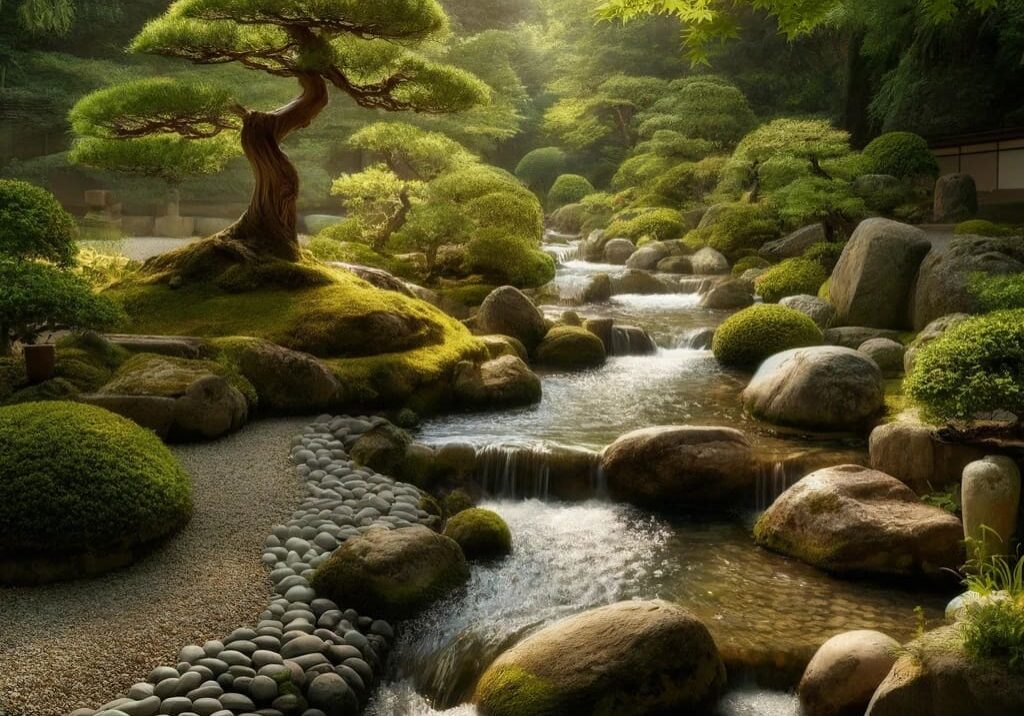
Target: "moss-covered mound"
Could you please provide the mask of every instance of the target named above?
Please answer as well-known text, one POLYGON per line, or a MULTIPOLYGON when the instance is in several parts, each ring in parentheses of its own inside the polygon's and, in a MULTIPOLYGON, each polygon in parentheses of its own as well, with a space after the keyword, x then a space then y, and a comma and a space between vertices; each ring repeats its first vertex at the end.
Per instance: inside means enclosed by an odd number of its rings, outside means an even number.
MULTIPOLYGON (((232 282, 230 290, 223 287, 230 268, 219 279, 189 281, 177 288, 158 280, 126 283, 108 290, 108 295, 123 304, 131 320, 126 330, 133 333, 211 337, 247 336, 266 339, 274 343, 323 358, 340 380, 343 390, 338 404, 393 406, 414 402, 414 407, 428 409, 417 401, 433 402, 457 362, 482 358, 486 350, 461 323, 424 301, 374 287, 347 271, 318 265, 296 265, 279 273, 232 282)), ((236 277, 241 279, 244 273, 240 268, 236 277)))
POLYGON ((627 238, 635 242, 644 236, 648 236, 656 240, 663 241, 678 239, 685 233, 687 226, 686 220, 679 211, 667 208, 652 208, 619 215, 607 227, 605 235, 608 239, 619 238, 627 238))
POLYGON ((1004 410, 1017 414, 1024 413, 1024 309, 998 312, 966 320, 952 327, 920 351, 906 385, 906 390, 912 398, 920 403, 931 417, 939 419, 968 419, 979 413, 1004 410))
POLYGON ((765 269, 771 266, 770 262, 759 256, 746 256, 737 260, 733 266, 732 273, 733 277, 738 277, 747 271, 753 269, 765 269))
POLYGON ((28 403, 0 409, 0 554, 7 558, 59 557, 130 550, 175 531, 187 521, 191 512, 191 482, 161 440, 130 421, 93 406, 65 402, 28 403))
POLYGON ((470 559, 484 559, 503 556, 509 554, 512 548, 512 536, 509 527, 501 516, 490 510, 479 508, 468 508, 460 511, 450 519, 445 527, 444 534, 458 543, 466 557, 470 559))
POLYGON ((723 365, 741 367, 755 367, 768 357, 777 353, 794 348, 817 345, 823 343, 823 334, 811 318, 797 310, 781 306, 761 304, 744 309, 728 319, 716 330, 712 344, 714 355, 723 365))
POLYGON ((779 220, 770 207, 760 204, 733 203, 712 207, 704 217, 699 226, 684 237, 684 245, 695 251, 705 247, 710 247, 733 259, 739 257, 743 251, 759 249, 767 241, 777 238, 779 234, 779 220))
POLYGON ((584 328, 572 326, 557 326, 548 332, 536 350, 537 362, 546 366, 568 370, 592 368, 604 364, 606 357, 604 345, 599 337, 584 328))
POLYGON ((547 201, 549 209, 554 210, 566 205, 576 203, 595 191, 594 187, 585 177, 575 174, 563 174, 557 178, 548 193, 547 201))
POLYGON ((825 270, 819 262, 801 258, 793 258, 784 261, 778 265, 768 269, 755 280, 755 286, 758 294, 768 303, 776 303, 787 296, 802 295, 815 295, 827 278, 825 270))

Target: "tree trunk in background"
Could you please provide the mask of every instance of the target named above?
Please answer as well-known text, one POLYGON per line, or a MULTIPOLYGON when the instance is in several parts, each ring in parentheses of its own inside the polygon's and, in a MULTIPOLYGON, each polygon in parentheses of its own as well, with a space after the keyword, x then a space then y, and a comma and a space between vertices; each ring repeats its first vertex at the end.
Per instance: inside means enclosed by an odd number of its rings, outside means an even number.
POLYGON ((861 148, 866 145, 874 132, 870 115, 870 104, 872 96, 872 82, 871 71, 862 53, 864 37, 863 31, 858 30, 853 32, 847 44, 847 62, 843 120, 844 127, 850 133, 852 145, 856 148, 861 148))
POLYGON ((327 83, 317 74, 305 74, 298 77, 303 89, 303 94, 291 103, 273 112, 249 112, 244 115, 241 136, 242 147, 255 175, 255 185, 248 209, 237 222, 222 232, 217 237, 237 242, 258 256, 297 261, 300 257, 297 229, 297 203, 299 188, 299 178, 295 167, 281 149, 280 144, 291 132, 307 126, 328 105, 327 83))

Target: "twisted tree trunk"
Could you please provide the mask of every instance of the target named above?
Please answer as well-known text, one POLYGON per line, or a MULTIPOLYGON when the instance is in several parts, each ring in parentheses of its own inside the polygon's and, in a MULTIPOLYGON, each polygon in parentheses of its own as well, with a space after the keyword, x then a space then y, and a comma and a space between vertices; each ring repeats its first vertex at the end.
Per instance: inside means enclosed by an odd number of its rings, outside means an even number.
POLYGON ((296 262, 300 257, 297 230, 297 203, 300 181, 295 167, 281 149, 279 144, 292 132, 307 126, 328 104, 327 82, 317 73, 305 73, 297 76, 304 92, 292 102, 272 112, 244 111, 241 135, 242 147, 255 175, 255 185, 248 209, 239 220, 219 234, 218 238, 236 242, 258 257, 270 257, 296 262))

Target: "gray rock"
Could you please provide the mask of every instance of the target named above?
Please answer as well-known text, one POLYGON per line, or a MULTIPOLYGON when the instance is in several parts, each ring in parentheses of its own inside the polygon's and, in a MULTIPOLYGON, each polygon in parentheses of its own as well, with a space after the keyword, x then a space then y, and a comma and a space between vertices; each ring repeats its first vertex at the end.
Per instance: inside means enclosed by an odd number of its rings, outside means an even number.
POLYGON ((803 294, 785 297, 779 301, 780 305, 800 311, 811 318, 823 331, 829 328, 836 315, 835 309, 829 302, 815 296, 803 294))
POLYGON ((909 375, 913 370, 918 355, 921 350, 942 335, 945 331, 970 317, 967 313, 957 313, 940 317, 927 324, 907 347, 904 356, 904 372, 909 375))
POLYGON ((309 705, 312 707, 321 709, 327 716, 353 716, 358 713, 359 705, 358 700, 346 681, 341 676, 331 673, 318 676, 311 682, 306 695, 309 705))
POLYGON ((857 350, 872 359, 882 371, 885 377, 897 377, 903 373, 905 347, 897 341, 886 338, 875 338, 864 342, 857 350))
POLYGON ((958 223, 973 218, 978 212, 978 199, 976 183, 972 175, 961 173, 955 173, 940 177, 935 185, 933 218, 936 223, 958 223))
POLYGON ((456 367, 453 382, 453 387, 456 399, 461 406, 469 408, 489 408, 510 407, 533 404, 541 399, 541 381, 520 358, 513 356, 505 356, 482 364, 477 364, 466 361, 459 363, 456 367))
POLYGON ((660 242, 651 242, 639 248, 630 256, 626 262, 628 268, 652 271, 655 270, 659 262, 669 256, 669 249, 660 242))
POLYGON ((236 362, 241 373, 252 383, 259 397, 260 406, 267 409, 286 412, 311 411, 329 407, 337 400, 341 386, 334 374, 325 364, 310 355, 285 348, 261 339, 233 338, 220 343, 236 362))
POLYGON ((765 243, 758 252, 761 257, 774 263, 787 259, 801 256, 811 247, 818 243, 824 243, 827 239, 824 224, 817 223, 797 230, 782 238, 765 243))
POLYGON ((635 245, 631 240, 623 238, 613 238, 605 244, 603 252, 604 260, 608 263, 622 265, 626 264, 628 260, 637 249, 635 245))
POLYGON ((612 277, 611 282, 613 295, 632 294, 649 295, 669 293, 671 289, 662 281, 648 272, 629 269, 621 275, 612 277))
POLYGON ((511 286, 504 286, 494 290, 485 298, 476 317, 476 323, 483 333, 507 335, 517 339, 531 352, 538 344, 548 330, 543 315, 526 295, 511 286))
POLYGON ((706 246, 698 251, 690 257, 690 261, 694 275, 715 275, 724 274, 729 272, 729 263, 725 256, 716 250, 706 246))
POLYGON ((749 284, 741 280, 733 279, 717 284, 707 293, 702 296, 700 303, 702 307, 713 309, 737 309, 749 306, 754 303, 753 293, 749 284))
POLYGON ((824 331, 824 339, 826 344, 838 346, 852 349, 856 349, 866 341, 879 338, 885 338, 898 341, 901 335, 899 331, 866 327, 852 326, 830 328, 824 331))

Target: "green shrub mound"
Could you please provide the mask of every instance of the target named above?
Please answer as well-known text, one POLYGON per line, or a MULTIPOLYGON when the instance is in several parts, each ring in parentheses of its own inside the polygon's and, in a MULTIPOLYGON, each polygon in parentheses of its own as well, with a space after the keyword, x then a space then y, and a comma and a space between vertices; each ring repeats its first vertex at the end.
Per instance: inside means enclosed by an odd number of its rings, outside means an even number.
POLYGON ((548 209, 556 209, 569 204, 577 203, 585 197, 595 192, 593 185, 583 176, 575 174, 563 174, 557 178, 548 193, 548 209))
POLYGON ((760 304, 744 309, 728 319, 716 330, 712 344, 712 350, 717 360, 727 366, 750 368, 755 367, 771 355, 794 348, 817 345, 823 343, 823 334, 810 317, 794 309, 781 306, 760 304))
POLYGON ((824 268, 826 272, 831 272, 837 264, 845 247, 845 243, 841 242, 821 242, 815 244, 805 251, 802 258, 819 263, 824 268))
POLYGON ((732 260, 742 255, 743 251, 759 249, 765 242, 779 237, 779 220, 771 208, 762 204, 752 204, 736 203, 716 206, 705 217, 700 226, 687 234, 684 240, 685 245, 695 251, 708 246, 722 253, 732 260))
POLYGON ((540 194, 546 193, 555 181, 565 171, 567 160, 566 154, 562 149, 555 147, 542 147, 529 152, 521 158, 514 171, 515 176, 524 184, 532 190, 540 194))
POLYGON ((60 204, 50 192, 26 182, 15 180, 1 179, 0 184, 0 255, 25 259, 42 259, 67 267, 74 262, 76 251, 75 237, 76 231, 74 219, 60 204))
POLYGON ((663 208, 654 208, 615 218, 607 227, 605 234, 607 238, 628 238, 635 242, 644 236, 649 236, 655 240, 666 241, 680 238, 686 230, 686 222, 680 212, 673 209, 663 208))
POLYGON ((154 434, 121 417, 97 407, 69 402, 49 402, 0 407, 0 554, 16 558, 38 556, 64 556, 121 551, 156 540, 180 528, 191 516, 191 482, 172 454, 154 434))
POLYGON ((503 556, 509 554, 512 548, 512 538, 510 529, 501 516, 490 510, 472 507, 460 511, 449 520, 443 534, 457 542, 468 559, 483 559, 503 556))
POLYGON ((999 275, 994 275, 979 273, 970 277, 969 290, 976 299, 981 310, 985 312, 1024 308, 1024 273, 999 275))
POLYGON ((1003 410, 1018 414, 1024 413, 1024 308, 997 312, 965 320, 951 328, 920 351, 906 386, 907 393, 922 406, 929 417, 940 420, 968 419, 980 413, 1003 410))
POLYGON ((908 132, 890 132, 877 137, 865 147, 863 153, 871 162, 876 173, 904 178, 924 176, 936 177, 939 173, 938 163, 928 146, 927 141, 918 135, 908 132))
POLYGON ((777 303, 788 296, 805 294, 816 295, 827 278, 825 270, 820 263, 804 258, 788 259, 764 272, 754 281, 757 292, 767 303, 777 303))
POLYGON ((975 219, 962 222, 956 225, 954 229, 954 235, 970 235, 990 237, 1006 237, 1022 234, 1021 230, 1016 227, 1008 225, 995 223, 987 220, 979 219, 975 219))
POLYGON ((746 256, 737 260, 732 269, 732 275, 737 278, 747 271, 753 269, 758 269, 767 268, 771 266, 770 262, 758 256, 746 256))

